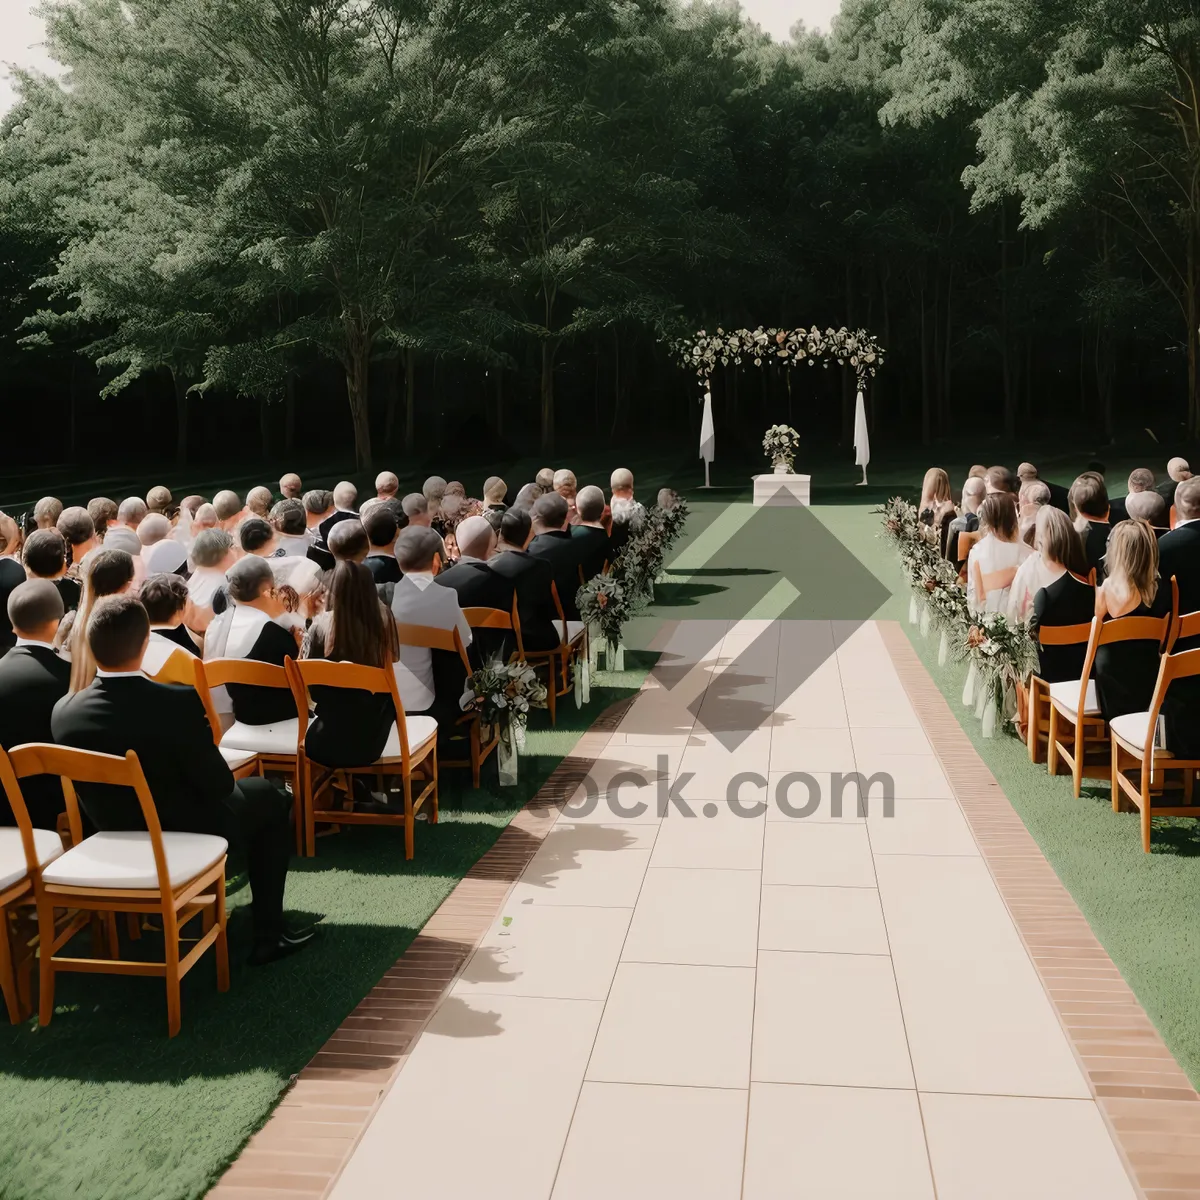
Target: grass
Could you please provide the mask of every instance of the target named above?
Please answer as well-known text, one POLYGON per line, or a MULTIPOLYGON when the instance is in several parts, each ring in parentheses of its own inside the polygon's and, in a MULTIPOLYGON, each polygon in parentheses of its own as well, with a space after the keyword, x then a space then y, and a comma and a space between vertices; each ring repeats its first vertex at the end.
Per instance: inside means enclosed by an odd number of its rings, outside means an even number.
POLYGON ((59 977, 55 1020, 49 1028, 0 1026, 0 1195, 6 1200, 189 1200, 203 1195, 273 1108, 287 1084, 412 941, 439 904, 530 798, 599 713, 640 686, 654 656, 630 651, 622 674, 599 672, 587 709, 562 704, 556 730, 540 712, 531 728, 517 788, 497 788, 494 761, 486 766, 482 789, 474 792, 464 771, 446 772, 439 826, 418 825, 415 858, 404 862, 402 830, 362 827, 320 840, 316 859, 293 861, 285 900, 291 916, 321 917, 320 939, 300 956, 260 970, 242 965, 249 948, 247 889, 241 886, 230 898, 231 991, 216 993, 211 954, 183 981, 183 1032, 168 1041, 164 993, 157 981, 81 975, 59 977))

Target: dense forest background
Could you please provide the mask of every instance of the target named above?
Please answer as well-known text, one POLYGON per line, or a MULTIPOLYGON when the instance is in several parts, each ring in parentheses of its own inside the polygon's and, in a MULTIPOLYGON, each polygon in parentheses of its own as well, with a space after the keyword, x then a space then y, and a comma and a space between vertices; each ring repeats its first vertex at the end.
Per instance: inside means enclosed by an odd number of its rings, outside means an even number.
MULTIPOLYGON (((640 0, 52 0, 46 8, 52 55, 69 69, 65 83, 24 76, 21 101, 0 126, 0 465, 172 453, 195 460, 330 448, 369 461, 448 446, 693 443, 700 417, 696 379, 672 361, 670 339, 715 326, 862 326, 889 352, 868 406, 875 437, 923 443, 963 435, 1108 440, 1150 427, 1162 443, 1195 439, 1200 423, 1197 367, 1200 199, 1200 29, 1193 0, 847 0, 831 32, 776 45, 728 4, 640 0)), ((852 415, 852 373, 729 367, 713 383, 721 435, 756 442, 765 424, 788 419, 813 441, 847 442, 852 415)))

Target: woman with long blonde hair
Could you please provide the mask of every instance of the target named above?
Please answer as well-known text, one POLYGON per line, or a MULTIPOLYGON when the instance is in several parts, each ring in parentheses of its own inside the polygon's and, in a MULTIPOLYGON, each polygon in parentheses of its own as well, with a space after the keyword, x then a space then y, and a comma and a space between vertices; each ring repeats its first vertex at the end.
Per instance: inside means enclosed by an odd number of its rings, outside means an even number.
POLYGON ((121 549, 101 549, 84 562, 82 573, 83 585, 80 602, 69 627, 65 632, 60 625, 60 635, 64 640, 64 657, 69 657, 71 664, 70 691, 74 693, 87 688, 95 678, 97 667, 86 638, 87 623, 98 599, 131 591, 136 577, 133 557, 121 549))
POLYGON ((948 506, 953 506, 948 473, 943 468, 931 467, 925 474, 918 510, 922 522, 927 525, 933 525, 948 506))

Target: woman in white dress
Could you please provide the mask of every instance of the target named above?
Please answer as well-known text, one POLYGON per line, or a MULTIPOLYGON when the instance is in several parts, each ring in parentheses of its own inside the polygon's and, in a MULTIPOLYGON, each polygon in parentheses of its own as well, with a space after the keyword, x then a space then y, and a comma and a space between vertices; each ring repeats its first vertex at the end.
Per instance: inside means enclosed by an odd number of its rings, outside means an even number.
POLYGON ((1016 497, 1008 493, 994 493, 986 497, 979 510, 980 530, 984 535, 971 550, 967 562, 967 593, 968 605, 972 612, 1007 612, 1011 588, 1019 567, 1034 551, 1019 539, 1019 530, 1016 497))
POLYGON ((1035 552, 1021 564, 1010 588, 1006 616, 1011 624, 1027 622, 1033 613, 1034 601, 1038 591, 1054 583, 1069 570, 1086 577, 1087 568, 1080 540, 1066 514, 1047 506, 1038 508, 1035 520, 1033 544, 1035 552))

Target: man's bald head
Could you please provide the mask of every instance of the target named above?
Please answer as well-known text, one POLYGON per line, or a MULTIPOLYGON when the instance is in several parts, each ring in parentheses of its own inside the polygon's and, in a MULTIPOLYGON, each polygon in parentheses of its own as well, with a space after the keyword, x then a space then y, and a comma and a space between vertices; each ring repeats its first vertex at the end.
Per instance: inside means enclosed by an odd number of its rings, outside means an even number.
POLYGON ((336 561, 345 561, 362 562, 366 557, 370 549, 370 541, 361 521, 346 519, 338 522, 330 531, 328 538, 328 549, 336 561))
POLYGON ((38 529, 50 529, 55 527, 57 521, 63 510, 63 503, 55 497, 44 497, 35 504, 34 511, 35 522, 38 529))
POLYGON ((117 521, 135 530, 148 513, 148 508, 144 500, 139 497, 128 497, 118 506, 117 521))
POLYGON ((1022 462, 1017 469, 1017 477, 1023 483, 1028 483, 1038 479, 1038 470, 1033 464, 1026 462, 1022 462))
POLYGON ((535 531, 539 533, 562 530, 567 521, 568 507, 566 500, 556 492, 552 492, 538 498, 532 509, 532 515, 535 531))
POLYGON ((286 499, 301 499, 303 495, 303 488, 300 476, 295 473, 287 473, 280 478, 279 483, 281 495, 286 499))
POLYGON ((1168 474, 1171 479, 1177 482, 1181 482, 1191 477, 1191 474, 1188 460, 1181 457, 1173 457, 1168 463, 1167 468, 1168 474))
POLYGON ((577 512, 582 521, 590 523, 596 523, 600 521, 603 515, 605 503, 604 493, 598 486, 590 485, 580 490, 576 499, 577 512))
POLYGON ((393 497, 397 494, 399 486, 399 479, 392 471, 383 471, 376 476, 375 484, 378 499, 388 499, 393 497))
POLYGON ((333 490, 333 496, 335 507, 343 511, 349 511, 353 510, 357 497, 357 487, 349 481, 340 481, 333 490))
POLYGON ((489 521, 482 516, 473 516, 465 519, 456 527, 455 534, 460 552, 465 555, 486 561, 494 548, 496 540, 495 530, 489 521))
POLYGON ((272 500, 272 495, 268 487, 260 485, 251 489, 246 498, 246 508, 254 515, 265 518, 269 516, 272 500))
POLYGON ((236 492, 227 489, 218 492, 213 498, 212 505, 220 522, 224 524, 237 518, 243 511, 242 501, 236 492))
POLYGON ((1146 521, 1152 526, 1162 528, 1167 526, 1169 519, 1168 507, 1165 499, 1155 490, 1143 490, 1129 493, 1125 501, 1126 514, 1133 519, 1146 521))

